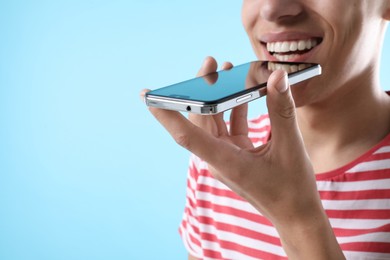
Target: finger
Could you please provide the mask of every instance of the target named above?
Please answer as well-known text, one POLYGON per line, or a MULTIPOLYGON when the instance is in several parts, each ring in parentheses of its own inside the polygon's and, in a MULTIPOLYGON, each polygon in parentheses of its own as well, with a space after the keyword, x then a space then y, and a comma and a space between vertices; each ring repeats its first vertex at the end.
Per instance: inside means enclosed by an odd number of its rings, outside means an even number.
POLYGON ((149 89, 143 89, 142 91, 141 89, 140 95, 139 95, 141 100, 144 102, 145 102, 145 94, 151 90, 149 89))
POLYGON ((216 136, 223 136, 223 135, 227 136, 229 134, 226 123, 224 119, 224 113, 220 113, 213 116, 213 117, 217 130, 216 134, 218 135, 216 136))
POLYGON ((222 70, 231 70, 229 69, 233 68, 233 64, 230 62, 224 62, 222 66, 222 70))
POLYGON ((247 103, 234 108, 233 107, 230 117, 230 134, 233 135, 243 135, 247 136, 248 134, 248 123, 247 119, 248 109, 248 105, 247 103))
POLYGON ((207 56, 203 62, 202 66, 198 72, 197 75, 199 77, 209 74, 216 71, 218 67, 217 62, 213 57, 209 56, 208 57, 207 56))
MULTIPOLYGON (((196 125, 205 129, 209 129, 207 130, 214 135, 218 135, 218 129, 212 117, 193 114, 194 113, 190 113, 189 116, 190 121, 194 123, 196 125)), ((218 66, 216 61, 213 57, 209 56, 204 59, 204 60, 200 69, 197 74, 198 77, 204 76, 211 73, 216 71, 218 66)), ((215 81, 215 79, 210 79, 205 78, 205 79, 208 83, 209 84, 213 84, 215 81)))
POLYGON ((237 153, 238 153, 240 149, 232 144, 223 141, 213 136, 209 133, 193 124, 180 113, 175 111, 165 110, 151 107, 149 110, 154 116, 164 127, 170 134, 178 144, 201 158, 206 161, 211 165, 219 169, 227 170, 226 168, 227 162, 231 163, 238 159, 237 153))
MULTIPOLYGON (((224 113, 220 113, 218 114, 213 116, 217 128, 217 132, 218 136, 227 135, 229 134, 226 123, 224 119, 224 113)), ((233 64, 229 62, 224 62, 221 68, 223 70, 228 70, 232 68, 233 66, 233 64)))
MULTIPOLYGON (((211 85, 215 83, 218 79, 219 75, 218 73, 210 73, 212 74, 208 74, 203 77, 208 84, 211 85)), ((221 67, 222 70, 231 70, 229 69, 233 68, 233 64, 230 62, 224 62, 222 66, 221 67)))
POLYGON ((272 129, 272 140, 282 146, 287 147, 298 148, 297 145, 302 146, 301 136, 296 119, 296 112, 295 105, 288 82, 286 71, 278 70, 271 74, 268 80, 267 87, 267 103, 272 129))

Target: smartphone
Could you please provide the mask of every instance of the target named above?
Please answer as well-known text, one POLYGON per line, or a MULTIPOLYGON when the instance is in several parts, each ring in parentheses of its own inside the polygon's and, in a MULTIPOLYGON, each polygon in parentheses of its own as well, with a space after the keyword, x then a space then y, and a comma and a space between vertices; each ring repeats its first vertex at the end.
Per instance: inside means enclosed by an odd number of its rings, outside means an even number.
POLYGON ((189 112, 204 115, 217 114, 266 95, 266 84, 269 77, 272 72, 278 69, 284 69, 288 74, 289 85, 292 85, 321 74, 321 68, 320 64, 304 63, 278 62, 261 61, 254 61, 239 65, 230 69, 216 72, 200 77, 195 78, 168 86, 147 92, 145 95, 145 102, 147 106, 184 112, 189 112))

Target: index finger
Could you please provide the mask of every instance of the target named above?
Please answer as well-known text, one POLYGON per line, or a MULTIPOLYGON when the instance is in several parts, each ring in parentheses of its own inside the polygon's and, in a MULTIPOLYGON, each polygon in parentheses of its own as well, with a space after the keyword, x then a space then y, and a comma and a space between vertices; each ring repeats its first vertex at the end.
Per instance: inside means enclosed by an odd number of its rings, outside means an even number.
POLYGON ((237 153, 239 152, 240 148, 230 143, 215 137, 211 134, 197 126, 193 124, 179 112, 149 107, 149 109, 154 116, 170 134, 178 144, 204 160, 217 169, 221 169, 228 167, 227 162, 233 162, 238 159, 237 153))

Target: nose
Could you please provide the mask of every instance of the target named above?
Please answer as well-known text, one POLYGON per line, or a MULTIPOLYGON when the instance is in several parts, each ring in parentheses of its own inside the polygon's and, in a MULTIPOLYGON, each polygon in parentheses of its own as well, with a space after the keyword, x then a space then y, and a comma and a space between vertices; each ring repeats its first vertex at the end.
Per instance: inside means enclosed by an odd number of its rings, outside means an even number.
POLYGON ((302 3, 298 0, 263 0, 260 6, 261 9, 260 12, 261 17, 266 20, 272 22, 277 22, 290 21, 298 17, 302 14, 304 9, 302 3))

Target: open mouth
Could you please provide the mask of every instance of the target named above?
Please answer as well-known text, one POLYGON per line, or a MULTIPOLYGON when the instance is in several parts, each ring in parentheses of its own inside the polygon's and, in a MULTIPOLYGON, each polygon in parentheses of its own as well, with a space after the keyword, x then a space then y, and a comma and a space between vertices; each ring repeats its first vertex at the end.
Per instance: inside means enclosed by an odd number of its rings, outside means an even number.
POLYGON ((311 51, 321 44, 323 38, 310 38, 312 39, 286 41, 270 42, 266 42, 268 43, 263 42, 263 44, 270 55, 274 57, 278 61, 299 61, 305 59, 311 51))
POLYGON ((298 71, 303 70, 310 67, 312 65, 309 63, 287 63, 271 62, 267 62, 267 69, 272 72, 278 70, 283 70, 287 72, 288 73, 293 73, 298 71))

